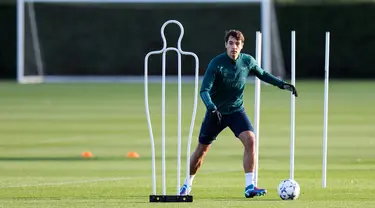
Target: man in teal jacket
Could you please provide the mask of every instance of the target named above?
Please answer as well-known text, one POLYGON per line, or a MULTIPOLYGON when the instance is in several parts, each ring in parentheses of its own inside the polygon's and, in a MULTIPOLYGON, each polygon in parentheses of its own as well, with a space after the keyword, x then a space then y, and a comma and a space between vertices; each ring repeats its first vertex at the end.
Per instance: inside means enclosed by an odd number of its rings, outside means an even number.
POLYGON ((193 180, 198 170, 202 164, 203 160, 211 145, 221 131, 227 127, 229 127, 237 138, 243 143, 244 147, 243 167, 245 174, 245 198, 252 198, 255 196, 261 196, 267 193, 266 189, 259 188, 254 186, 255 152, 255 136, 253 127, 244 109, 243 102, 243 96, 246 81, 249 73, 254 75, 265 82, 291 92, 297 97, 297 92, 294 86, 283 81, 265 71, 257 65, 256 60, 251 56, 241 52, 244 44, 244 36, 239 30, 229 30, 225 36, 225 42, 226 52, 221 54, 212 59, 208 66, 204 76, 200 92, 201 98, 207 109, 201 128, 199 136, 199 143, 190 159, 190 177, 186 179, 180 191, 180 195, 189 195, 190 193, 193 180))

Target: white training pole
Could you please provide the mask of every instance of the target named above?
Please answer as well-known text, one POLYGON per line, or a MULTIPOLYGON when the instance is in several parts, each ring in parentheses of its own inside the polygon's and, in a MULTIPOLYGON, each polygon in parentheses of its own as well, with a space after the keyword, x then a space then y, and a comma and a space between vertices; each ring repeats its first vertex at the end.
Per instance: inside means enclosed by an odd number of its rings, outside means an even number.
POLYGON ((162 143, 162 163, 162 194, 165 195, 166 195, 166 167, 165 148, 165 133, 166 135, 165 128, 166 130, 165 123, 165 116, 166 110, 165 112, 166 104, 165 92, 166 76, 166 51, 164 51, 162 55, 162 129, 161 133, 162 133, 161 137, 162 143))
POLYGON ((181 87, 182 89, 181 82, 182 84, 181 71, 181 52, 180 54, 178 50, 177 52, 178 56, 178 133, 177 152, 177 186, 176 184, 177 190, 177 196, 179 193, 180 185, 180 181, 181 175, 180 177, 181 167, 181 149, 182 141, 181 143, 182 137, 182 105, 182 94, 181 87))
MULTIPOLYGON (((259 162, 258 164, 259 154, 259 138, 260 114, 260 93, 261 83, 259 78, 255 77, 255 95, 254 116, 254 123, 256 139, 255 140, 256 149, 255 156, 255 165, 254 180, 255 186, 257 186, 258 180, 258 173, 259 167, 258 169, 259 162)), ((261 66, 261 61, 262 35, 260 31, 256 32, 256 59, 259 66, 260 68, 261 66)))
POLYGON ((25 5, 24 0, 17 0, 17 81, 21 84, 24 80, 24 74, 25 76, 24 69, 24 63, 25 35, 24 36, 25 28, 25 5))
MULTIPOLYGON (((294 179, 294 168, 295 148, 295 97, 291 91, 291 112, 290 110, 291 115, 290 144, 290 179, 294 179)), ((295 31, 292 31, 291 36, 291 84, 295 86, 295 38, 295 31)))
POLYGON ((325 57, 325 68, 324 97, 324 118, 323 139, 323 163, 322 171, 323 169, 322 176, 322 185, 324 189, 326 187, 327 167, 327 144, 328 140, 327 136, 328 126, 328 97, 329 77, 329 62, 330 36, 330 32, 326 32, 326 36, 325 57))

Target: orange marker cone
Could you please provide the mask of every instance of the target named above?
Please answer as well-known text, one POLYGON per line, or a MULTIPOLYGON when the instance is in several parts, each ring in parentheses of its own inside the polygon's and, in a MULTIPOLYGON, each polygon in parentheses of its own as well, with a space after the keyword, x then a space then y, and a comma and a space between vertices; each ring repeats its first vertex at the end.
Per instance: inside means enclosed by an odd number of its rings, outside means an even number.
POLYGON ((131 158, 138 158, 141 156, 136 152, 129 152, 126 157, 131 158))
POLYGON ((87 151, 83 152, 81 155, 81 157, 86 158, 92 158, 94 156, 91 152, 87 151))

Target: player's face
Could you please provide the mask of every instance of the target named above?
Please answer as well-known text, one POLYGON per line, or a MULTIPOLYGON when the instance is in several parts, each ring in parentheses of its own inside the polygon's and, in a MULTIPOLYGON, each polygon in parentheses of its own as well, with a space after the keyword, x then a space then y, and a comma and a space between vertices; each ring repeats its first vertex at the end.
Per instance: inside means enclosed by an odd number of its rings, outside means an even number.
POLYGON ((230 36, 225 44, 225 48, 226 46, 228 56, 235 60, 238 58, 239 54, 241 51, 243 47, 243 42, 241 40, 237 40, 235 37, 231 36, 230 36))

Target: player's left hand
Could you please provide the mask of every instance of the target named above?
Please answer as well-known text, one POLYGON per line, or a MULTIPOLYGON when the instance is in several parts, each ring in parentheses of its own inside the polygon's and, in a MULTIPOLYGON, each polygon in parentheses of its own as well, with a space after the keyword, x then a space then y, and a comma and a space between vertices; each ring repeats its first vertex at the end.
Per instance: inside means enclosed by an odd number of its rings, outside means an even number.
POLYGON ((298 97, 298 94, 296 89, 295 86, 291 85, 293 84, 284 83, 282 87, 282 89, 284 89, 292 92, 292 94, 296 97, 298 97))
POLYGON ((217 125, 218 123, 220 126, 221 122, 222 116, 220 112, 216 109, 212 111, 212 115, 215 117, 216 117, 217 121, 217 125))

